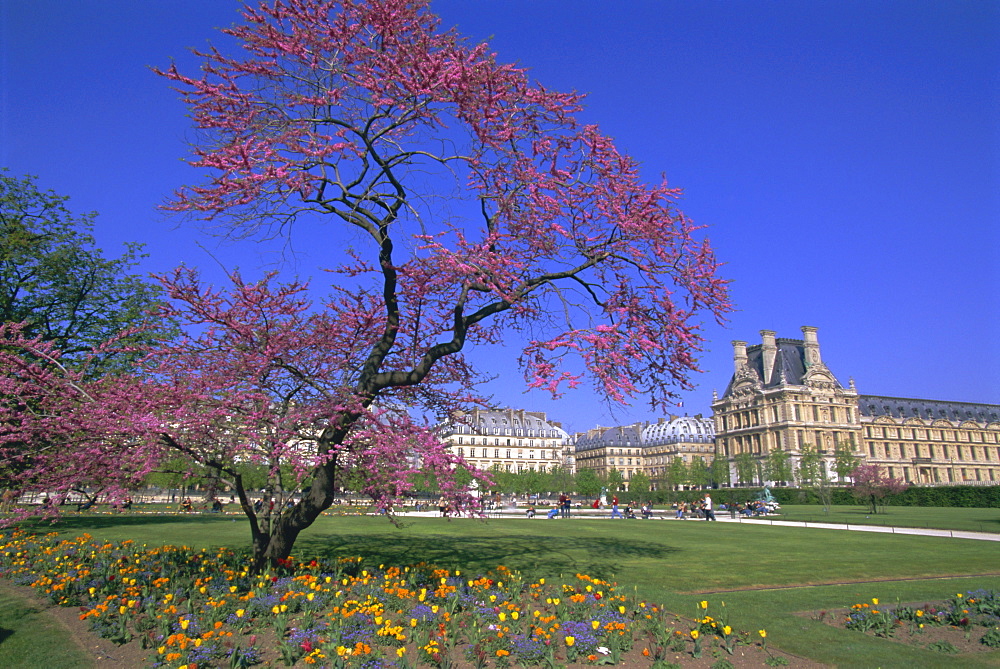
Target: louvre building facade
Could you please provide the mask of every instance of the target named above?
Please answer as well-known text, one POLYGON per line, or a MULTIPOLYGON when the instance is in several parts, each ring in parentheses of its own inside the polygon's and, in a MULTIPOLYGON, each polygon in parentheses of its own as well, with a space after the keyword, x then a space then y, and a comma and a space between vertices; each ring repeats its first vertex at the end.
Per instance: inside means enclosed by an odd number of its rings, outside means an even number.
POLYGON ((706 467, 710 467, 715 457, 715 441, 714 426, 711 419, 697 415, 693 417, 685 416, 672 416, 661 418, 656 422, 644 422, 618 427, 599 427, 574 435, 577 468, 594 470, 605 475, 614 469, 622 473, 624 479, 627 483, 636 473, 643 472, 655 483, 663 479, 673 460, 678 457, 688 467, 699 457, 706 467))
POLYGON ((749 453, 761 464, 776 448, 788 453, 794 468, 804 446, 815 446, 824 457, 831 472, 835 447, 846 448, 867 463, 884 466, 890 475, 918 485, 951 484, 1000 484, 1000 405, 889 397, 859 394, 852 379, 846 388, 822 360, 816 328, 803 326, 801 339, 776 338, 774 331, 761 331, 761 344, 733 341, 734 373, 722 396, 712 398, 716 437, 716 456, 733 461, 740 453, 749 453))

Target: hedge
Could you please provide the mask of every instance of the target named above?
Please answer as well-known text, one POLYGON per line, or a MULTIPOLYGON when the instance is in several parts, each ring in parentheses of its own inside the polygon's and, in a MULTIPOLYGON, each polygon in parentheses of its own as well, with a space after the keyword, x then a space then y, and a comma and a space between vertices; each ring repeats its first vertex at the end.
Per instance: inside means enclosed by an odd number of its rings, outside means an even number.
MULTIPOLYGON (((886 497, 887 504, 897 506, 1000 508, 1000 486, 956 486, 927 487, 911 486, 904 492, 886 497)), ((817 504, 821 502, 815 490, 808 488, 772 488, 771 493, 780 504, 817 504)), ((856 505, 860 502, 854 497, 852 487, 838 487, 831 490, 831 500, 834 505, 856 505)), ((734 491, 756 498, 761 491, 757 489, 739 489, 734 491)))

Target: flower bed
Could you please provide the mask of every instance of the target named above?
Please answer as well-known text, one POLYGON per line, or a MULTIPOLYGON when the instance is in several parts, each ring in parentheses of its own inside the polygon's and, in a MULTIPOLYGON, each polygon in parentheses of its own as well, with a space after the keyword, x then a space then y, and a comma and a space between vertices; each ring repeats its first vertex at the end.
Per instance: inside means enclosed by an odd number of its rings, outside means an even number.
POLYGON ((891 605, 875 597, 868 602, 856 603, 848 609, 818 612, 814 617, 827 623, 873 636, 887 638, 947 654, 958 654, 995 651, 1000 648, 1000 593, 992 590, 981 589, 957 594, 947 599, 917 605, 898 603, 891 605))
POLYGON ((95 542, 88 535, 70 540, 14 532, 0 535, 0 575, 26 586, 59 606, 79 607, 79 616, 96 634, 120 644, 139 642, 148 651, 150 667, 247 667, 263 663, 339 667, 485 667, 583 665, 669 667, 686 658, 700 666, 727 667, 752 653, 756 665, 789 663, 766 648, 766 630, 736 631, 726 621, 724 603, 713 616, 708 601, 698 603, 698 617, 688 621, 623 592, 615 584, 578 573, 569 579, 528 581, 502 566, 487 575, 468 575, 427 565, 366 567, 359 559, 345 559, 333 564, 289 560, 274 571, 259 576, 247 573, 247 555, 227 549, 213 550, 95 542))

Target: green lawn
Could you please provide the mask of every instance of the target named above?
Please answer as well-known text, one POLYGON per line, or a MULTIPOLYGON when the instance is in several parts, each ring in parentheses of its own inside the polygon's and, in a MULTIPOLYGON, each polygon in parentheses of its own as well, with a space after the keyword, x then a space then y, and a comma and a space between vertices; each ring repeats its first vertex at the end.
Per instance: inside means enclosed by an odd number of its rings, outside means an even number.
MULTIPOLYGON (((883 602, 932 600, 981 587, 1000 589, 1000 542, 776 526, 752 523, 720 523, 592 519, 550 520, 501 519, 485 522, 463 519, 411 518, 396 528, 381 518, 353 516, 324 517, 298 539, 296 558, 360 556, 374 564, 409 564, 426 561, 472 574, 503 564, 533 577, 580 572, 634 586, 641 597, 664 604, 681 615, 693 616, 697 601, 724 602, 736 627, 753 631, 766 627, 771 645, 828 663, 854 667, 955 666, 956 659, 839 629, 793 614, 798 611, 841 608, 878 596, 883 602)), ((246 546, 249 536, 244 522, 233 516, 91 516, 69 517, 54 527, 44 523, 39 529, 77 535, 86 531, 103 540, 134 539, 137 543, 246 546)), ((989 666, 984 659, 961 658, 962 666, 989 666)), ((952 509, 956 524, 969 511, 952 509)), ((1000 654, 993 654, 992 662, 1000 662, 1000 654)))
POLYGON ((889 507, 873 515, 863 506, 831 506, 828 514, 824 512, 821 506, 811 505, 783 505, 780 510, 780 519, 807 522, 825 522, 903 527, 929 528, 981 532, 1000 533, 1000 508, 889 507))
POLYGON ((0 666, 10 668, 23 668, 44 667, 48 669, 76 669, 87 666, 88 658, 70 640, 64 629, 52 618, 48 616, 37 606, 15 595, 0 591, 0 666))

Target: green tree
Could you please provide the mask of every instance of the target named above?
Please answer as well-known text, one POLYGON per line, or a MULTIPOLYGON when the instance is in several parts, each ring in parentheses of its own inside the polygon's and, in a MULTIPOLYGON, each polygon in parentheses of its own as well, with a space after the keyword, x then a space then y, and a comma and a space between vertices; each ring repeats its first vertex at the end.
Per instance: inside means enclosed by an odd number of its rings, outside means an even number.
POLYGON ((855 455, 853 451, 853 443, 842 441, 835 444, 834 455, 834 469, 838 478, 838 482, 844 483, 847 478, 851 476, 851 473, 861 465, 861 458, 855 455))
POLYGON ((620 492, 624 490, 624 474, 619 470, 613 468, 608 472, 606 486, 610 492, 620 492))
POLYGON ((801 455, 797 475, 801 487, 813 490, 817 495, 824 507, 824 512, 829 512, 832 501, 831 483, 825 460, 819 452, 817 448, 809 444, 804 444, 801 449, 801 455))
POLYGON ((515 480, 516 474, 495 463, 490 470, 490 476, 493 482, 493 486, 489 489, 493 492, 503 494, 510 494, 514 492, 516 485, 515 480))
POLYGON ((606 484, 605 480, 594 470, 590 469, 579 469, 576 474, 574 487, 576 492, 581 495, 590 498, 597 498, 600 494, 601 490, 606 484))
POLYGON ((765 475, 767 479, 776 482, 788 482, 793 480, 793 475, 790 457, 787 451, 776 449, 769 453, 765 467, 765 475))
POLYGON ((696 456, 692 458, 689 470, 689 480, 691 485, 699 488, 703 488, 709 485, 710 481, 710 473, 709 468, 702 456, 696 456))
MULTIPOLYGON (((127 244, 121 257, 108 260, 96 246, 92 233, 95 214, 74 215, 64 206, 68 198, 40 190, 33 177, 14 178, 4 169, 0 173, 0 323, 22 323, 26 334, 51 342, 62 352, 62 362, 78 363, 95 347, 147 321, 146 313, 157 305, 161 295, 160 289, 135 273, 134 269, 140 257, 141 245, 127 244)), ((102 353, 89 363, 88 371, 92 377, 125 367, 136 354, 124 352, 131 345, 150 340, 158 334, 151 329, 130 334, 117 346, 102 353)))
POLYGON ((540 493, 555 492, 564 492, 576 489, 579 491, 579 471, 576 477, 569 469, 563 466, 555 466, 548 473, 549 480, 544 489, 539 491, 540 493))
POLYGON ((720 487, 731 483, 731 477, 729 464, 726 458, 720 456, 714 458, 709 468, 710 479, 712 484, 720 487))
POLYGON ((629 492, 636 496, 647 496, 651 487, 651 482, 649 477, 644 471, 637 471, 631 478, 629 484, 629 492))
POLYGON ((689 469, 681 456, 674 456, 666 473, 666 477, 668 484, 672 489, 676 489, 681 486, 688 484, 689 480, 689 469))
POLYGON ((744 451, 737 454, 734 459, 737 480, 744 485, 752 485, 754 481, 754 477, 756 469, 755 464, 755 460, 753 456, 750 452, 744 451))

